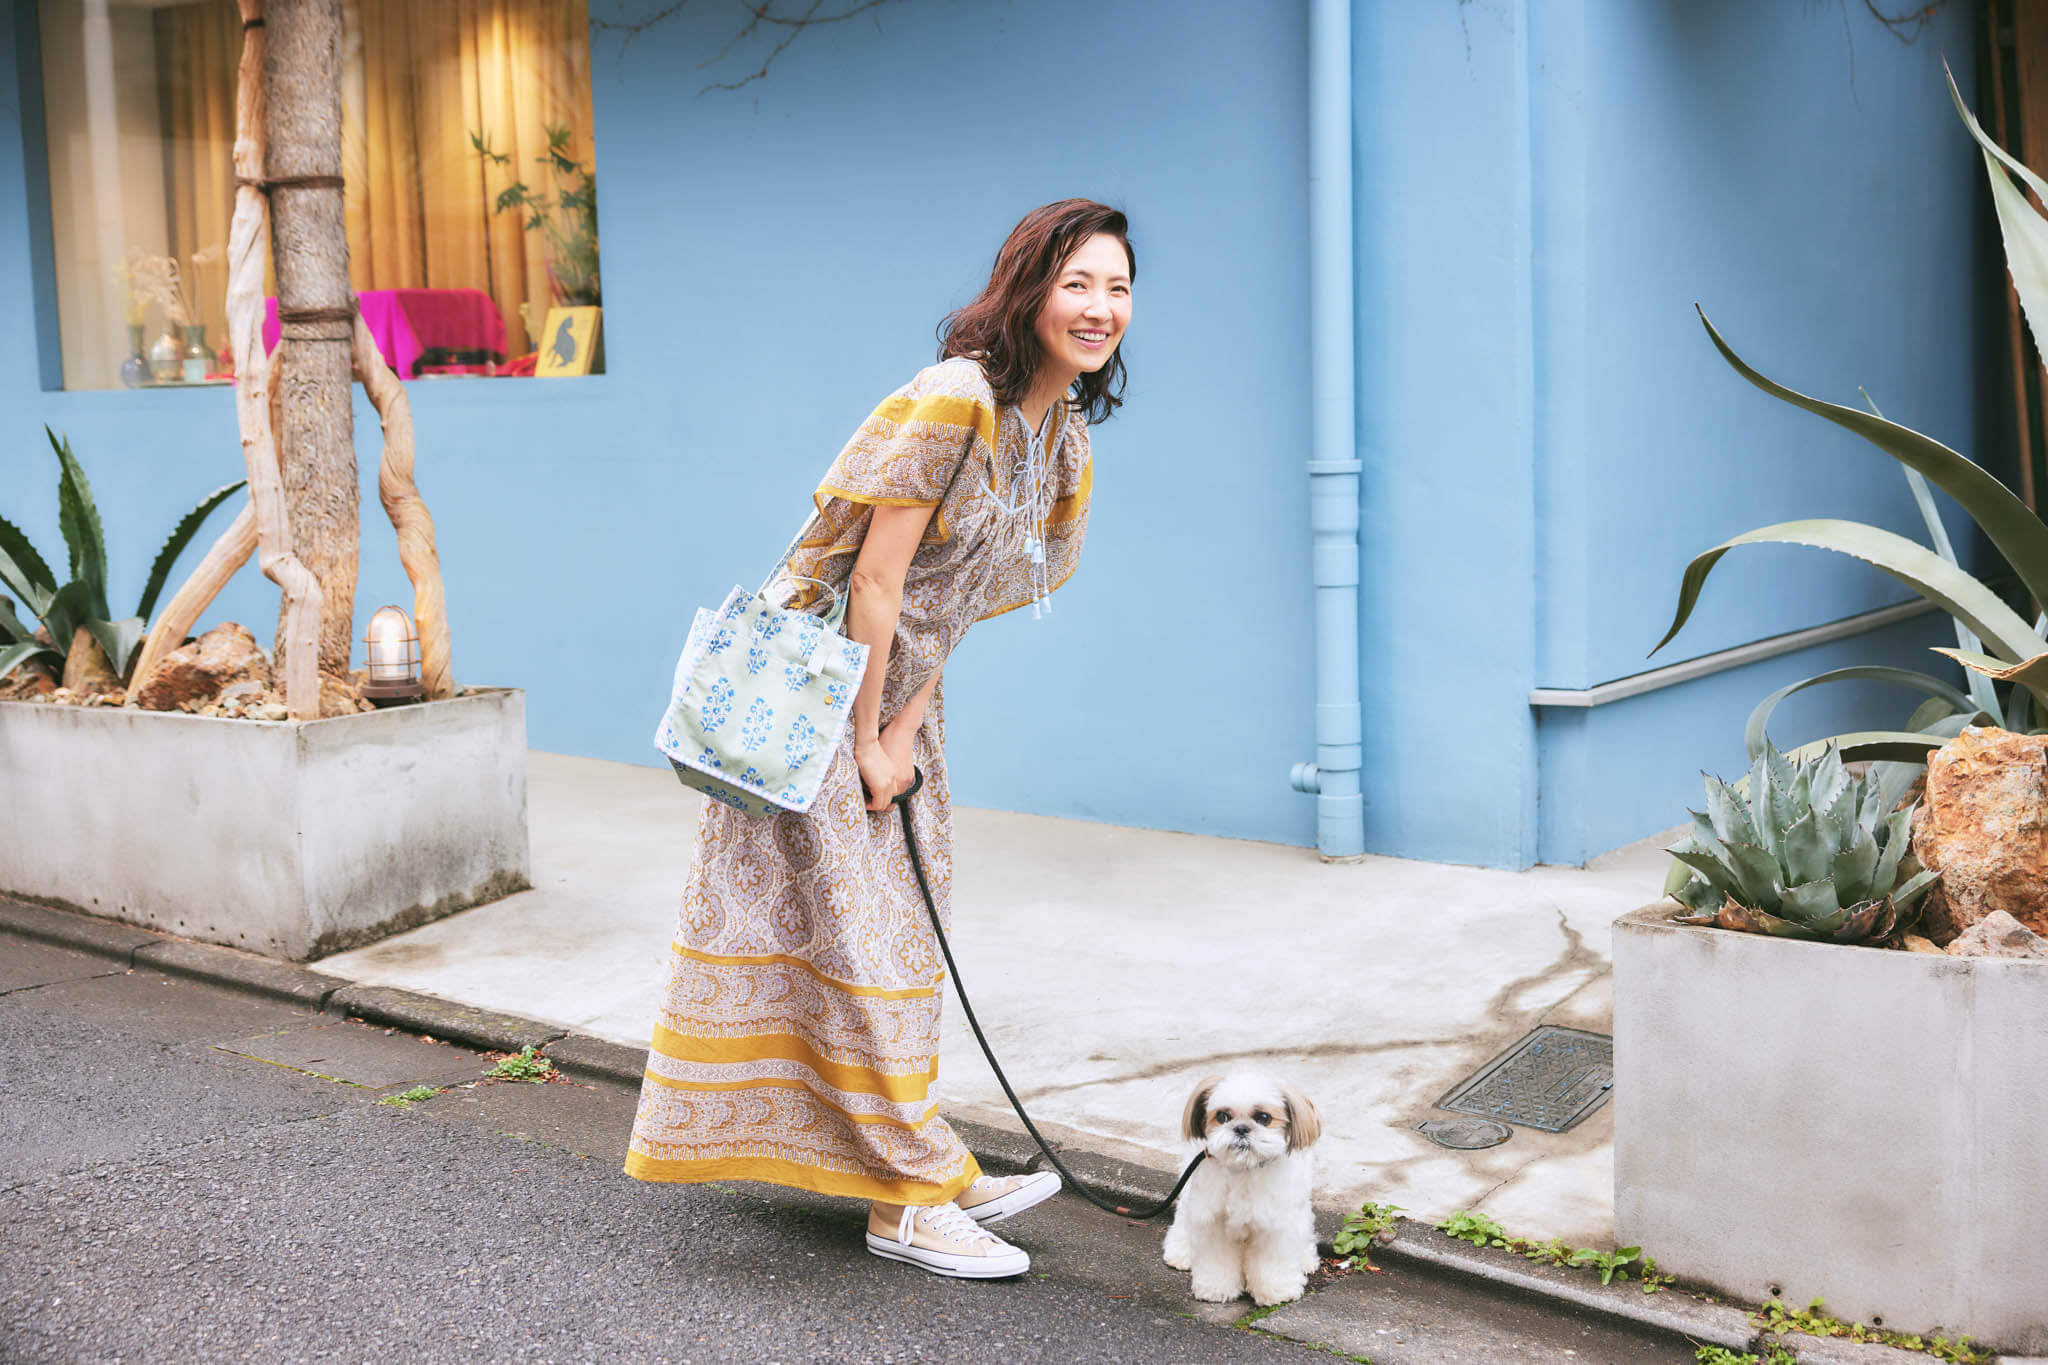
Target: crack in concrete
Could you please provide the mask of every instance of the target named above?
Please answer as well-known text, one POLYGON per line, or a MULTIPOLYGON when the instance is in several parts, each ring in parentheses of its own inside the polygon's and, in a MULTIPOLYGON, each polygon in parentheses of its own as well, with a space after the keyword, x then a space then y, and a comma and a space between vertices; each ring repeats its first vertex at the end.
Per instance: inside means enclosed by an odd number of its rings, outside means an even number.
POLYGON ((1535 1022, 1539 1027, 1549 1022, 1552 1016, 1562 1011, 1589 989, 1612 976, 1612 967, 1610 962, 1568 994, 1543 1011, 1535 1022))
POLYGON ((110 971, 91 974, 87 976, 71 977, 58 981, 32 983, 28 985, 0 990, 0 1000, 14 995, 61 985, 125 974, 124 970, 116 969, 110 971))
MULTIPOLYGON (((1593 979, 1611 970, 1611 965, 1598 954, 1587 948, 1581 934, 1571 926, 1563 908, 1553 907, 1565 944, 1564 951, 1549 965, 1537 972, 1517 978, 1505 984, 1489 1001, 1486 1007, 1487 1016, 1509 1029, 1520 1026, 1529 1011, 1515 1005, 1518 997, 1545 984, 1557 982, 1577 970, 1589 970, 1589 978, 1562 998, 1569 999, 1593 979)), ((1538 1014, 1547 1013, 1563 1001, 1558 1001, 1542 1008, 1538 1014)))
POLYGON ((1547 1159, 1550 1153, 1540 1152, 1532 1156, 1529 1160, 1494 1184, 1473 1201, 1471 1208, 1476 1211, 1487 1200, 1506 1186, 1518 1180, 1536 1165, 1547 1159))

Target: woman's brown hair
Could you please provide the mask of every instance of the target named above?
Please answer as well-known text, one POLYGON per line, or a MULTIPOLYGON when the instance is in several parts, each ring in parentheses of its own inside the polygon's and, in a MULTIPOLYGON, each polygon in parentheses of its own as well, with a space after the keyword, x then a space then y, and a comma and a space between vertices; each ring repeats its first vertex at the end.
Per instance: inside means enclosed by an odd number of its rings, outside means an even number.
MULTIPOLYGON (((939 326, 939 360, 968 355, 980 361, 1001 405, 1021 402, 1044 355, 1034 327, 1054 281, 1077 249, 1095 234, 1110 234, 1124 246, 1133 282, 1137 273, 1124 212, 1087 199, 1068 199, 1043 206, 1024 216, 1001 247, 987 285, 973 301, 948 315, 939 326)), ((1106 420, 1121 403, 1126 374, 1121 347, 1103 367, 1078 377, 1079 405, 1090 425, 1106 420)))

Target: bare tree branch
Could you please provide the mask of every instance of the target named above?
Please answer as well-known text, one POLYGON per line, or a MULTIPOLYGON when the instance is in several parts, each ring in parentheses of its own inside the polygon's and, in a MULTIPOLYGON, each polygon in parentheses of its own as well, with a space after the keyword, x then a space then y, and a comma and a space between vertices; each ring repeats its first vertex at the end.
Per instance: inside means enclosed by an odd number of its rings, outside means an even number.
MULTIPOLYGON (((731 55, 741 44, 760 35, 765 27, 786 30, 755 71, 737 80, 706 85, 698 94, 714 91, 735 91, 766 77, 773 63, 805 29, 849 20, 893 2, 889 0, 855 0, 841 11, 819 14, 825 0, 812 0, 801 14, 775 14, 776 0, 741 0, 749 17, 716 55, 699 64, 700 70, 717 65, 731 55)), ((672 0, 641 19, 629 21, 594 18, 590 21, 592 29, 626 34, 622 51, 643 35, 681 12, 689 0, 672 0)))
POLYGON ((1873 17, 1903 43, 1910 45, 1930 26, 1941 9, 1945 8, 1950 0, 1937 0, 1914 7, 1897 16, 1885 14, 1874 0, 1864 0, 1867 9, 1873 17))

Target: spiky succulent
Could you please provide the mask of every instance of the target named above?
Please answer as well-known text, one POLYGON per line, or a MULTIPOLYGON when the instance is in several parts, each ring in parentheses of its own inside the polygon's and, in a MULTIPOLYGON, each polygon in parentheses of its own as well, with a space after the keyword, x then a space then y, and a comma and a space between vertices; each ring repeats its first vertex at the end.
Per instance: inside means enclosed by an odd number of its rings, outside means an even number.
POLYGON ((1850 773, 1832 744, 1814 758, 1794 761, 1767 744, 1744 783, 1733 786, 1706 775, 1707 813, 1693 812, 1693 831, 1669 850, 1678 863, 1665 889, 1693 912, 1680 921, 1787 937, 1846 943, 1887 939, 1911 922, 1913 906, 1939 874, 1921 869, 1909 852, 1913 803, 1892 811, 1896 796, 1874 776, 1850 773))

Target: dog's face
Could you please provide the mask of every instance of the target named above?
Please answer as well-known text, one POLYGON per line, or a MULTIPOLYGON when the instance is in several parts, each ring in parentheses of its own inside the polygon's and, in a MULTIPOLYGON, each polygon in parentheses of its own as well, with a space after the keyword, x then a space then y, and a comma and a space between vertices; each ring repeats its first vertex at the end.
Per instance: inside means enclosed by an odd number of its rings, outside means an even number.
POLYGON ((1320 1135, 1320 1116, 1314 1105, 1295 1088, 1254 1073, 1240 1073, 1227 1077, 1209 1077, 1199 1084, 1189 1098, 1183 1117, 1183 1135, 1202 1143, 1210 1158, 1226 1166, 1243 1169, 1258 1167, 1287 1154, 1309 1148, 1320 1135))

